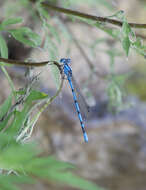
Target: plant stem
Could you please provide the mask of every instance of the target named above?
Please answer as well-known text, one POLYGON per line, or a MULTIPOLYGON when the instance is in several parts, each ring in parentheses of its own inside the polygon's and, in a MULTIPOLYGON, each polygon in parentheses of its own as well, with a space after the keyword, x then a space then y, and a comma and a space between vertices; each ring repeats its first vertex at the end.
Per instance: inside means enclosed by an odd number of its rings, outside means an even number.
MULTIPOLYGON (((98 17, 93 15, 87 14, 77 11, 69 10, 71 9, 62 8, 48 4, 49 3, 42 2, 41 5, 46 8, 49 9, 57 11, 63 13, 70 15, 76 16, 91 20, 98 22, 109 23, 117 26, 122 27, 123 22, 113 19, 110 19, 106 17, 98 17)), ((141 28, 146 29, 146 24, 131 23, 127 23, 131 26, 129 27, 137 28, 141 28)))

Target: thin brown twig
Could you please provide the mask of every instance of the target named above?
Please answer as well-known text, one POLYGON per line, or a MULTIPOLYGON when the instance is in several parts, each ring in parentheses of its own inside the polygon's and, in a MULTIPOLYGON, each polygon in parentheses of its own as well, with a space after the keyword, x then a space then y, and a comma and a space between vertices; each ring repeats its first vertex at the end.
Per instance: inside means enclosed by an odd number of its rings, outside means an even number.
POLYGON ((29 67, 33 66, 38 67, 44 66, 50 63, 51 63, 57 66, 60 72, 61 73, 62 73, 62 69, 60 64, 56 61, 50 61, 36 62, 26 62, 17 60, 9 59, 4 58, 0 57, 0 62, 3 62, 9 64, 21 66, 29 67))
MULTIPOLYGON (((146 40, 146 35, 140 34, 141 33, 136 33, 136 36, 141 38, 145 40, 146 40)), ((64 23, 69 24, 67 23, 71 23, 71 20, 68 18, 62 18, 61 16, 61 20, 62 19, 64 23)), ((91 27, 91 25, 90 25, 86 22, 83 23, 82 21, 83 24, 89 27, 91 27)), ((79 20, 75 23, 80 24, 81 24, 81 21, 79 20)))
MULTIPOLYGON (((41 5, 45 8, 60 12, 66 14, 76 16, 87 19, 92 20, 98 22, 108 23, 121 27, 123 24, 123 22, 113 19, 110 19, 106 17, 98 17, 93 15, 87 14, 77 11, 72 11, 74 10, 59 7, 48 4, 49 3, 42 2, 41 5)), ((131 27, 136 28, 141 28, 146 29, 146 24, 130 23, 128 23, 131 27)))

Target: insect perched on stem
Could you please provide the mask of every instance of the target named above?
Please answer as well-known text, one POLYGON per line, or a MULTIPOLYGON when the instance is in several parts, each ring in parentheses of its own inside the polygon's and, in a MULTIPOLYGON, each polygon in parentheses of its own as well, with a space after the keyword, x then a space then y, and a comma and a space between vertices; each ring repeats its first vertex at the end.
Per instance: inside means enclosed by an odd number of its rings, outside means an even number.
MULTIPOLYGON (((78 117, 80 121, 81 127, 83 134, 85 143, 86 142, 88 142, 88 138, 85 128, 82 115, 80 109, 81 111, 80 106, 81 106, 78 99, 77 100, 77 95, 75 94, 79 91, 76 88, 76 84, 74 79, 72 75, 72 70, 70 66, 68 65, 71 63, 71 59, 62 58, 60 61, 60 63, 64 64, 63 65, 63 69, 65 76, 66 76, 71 88, 73 96, 75 106, 78 116, 78 117)), ((86 101, 81 101, 84 102, 86 101)))
MULTIPOLYGON (((79 89, 78 89, 74 78, 73 78, 71 66, 70 68, 69 64, 71 63, 71 59, 65 58, 60 59, 60 65, 57 61, 53 61, 35 62, 26 62, 15 60, 8 59, 2 58, 0 58, 0 61, 3 62, 10 64, 22 66, 26 66, 26 67, 30 66, 41 67, 39 66, 44 66, 49 64, 53 64, 57 66, 60 72, 61 76, 63 76, 63 74, 66 76, 71 88, 73 96, 75 106, 76 112, 77 110, 78 117, 80 121, 81 127, 83 134, 85 143, 86 142, 88 142, 88 137, 85 128, 83 119, 84 117, 84 115, 83 110, 85 112, 89 112, 88 106, 87 106, 85 101, 83 97, 80 93, 79 89), (81 104, 82 102, 82 106, 81 104), (83 106, 83 109, 82 108, 83 106)), ((63 77, 62 78, 63 80, 63 77)))

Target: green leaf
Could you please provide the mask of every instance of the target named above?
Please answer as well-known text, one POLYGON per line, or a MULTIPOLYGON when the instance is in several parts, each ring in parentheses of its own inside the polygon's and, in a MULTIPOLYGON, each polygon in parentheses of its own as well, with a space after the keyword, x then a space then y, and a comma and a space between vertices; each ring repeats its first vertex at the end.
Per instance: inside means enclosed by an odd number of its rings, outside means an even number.
POLYGON ((22 128, 24 124, 29 115, 29 110, 30 112, 31 106, 32 105, 29 101, 28 103, 25 103, 24 107, 21 112, 17 111, 15 111, 14 119, 13 121, 7 129, 6 131, 10 134, 12 135, 12 137, 17 135, 19 130, 20 130, 21 126, 22 128))
POLYGON ((25 175, 20 176, 12 175, 1 175, 0 178, 0 189, 3 190, 20 190, 20 188, 16 185, 20 184, 18 185, 23 184, 32 184, 34 183, 34 179, 33 179, 29 176, 23 176, 25 175))
POLYGON ((125 11, 122 10, 118 11, 111 15, 106 18, 113 18, 114 17, 121 20, 124 16, 124 12, 125 11))
POLYGON ((126 56, 128 56, 130 47, 131 46, 131 42, 129 37, 131 32, 132 32, 132 31, 129 25, 125 19, 124 20, 122 27, 122 46, 126 54, 126 56))
POLYGON ((39 35, 35 33, 29 28, 25 27, 20 27, 22 28, 8 30, 15 39, 25 44, 26 45, 33 47, 39 46, 41 43, 41 39, 39 35))
POLYGON ((106 27, 104 24, 97 22, 92 24, 91 25, 95 26, 103 31, 112 37, 118 40, 119 39, 119 35, 120 33, 119 29, 113 29, 106 27))
POLYGON ((5 40, 1 34, 0 37, 0 53, 1 57, 8 58, 8 48, 5 40))
POLYGON ((122 43, 123 48, 126 54, 126 56, 128 56, 130 47, 131 45, 131 43, 128 36, 127 36, 123 38, 122 43))
POLYGON ((103 189, 96 186, 95 184, 85 180, 79 177, 74 175, 70 172, 66 172, 68 171, 64 172, 60 171, 61 172, 53 172, 50 174, 50 178, 52 178, 52 180, 57 181, 61 183, 65 183, 73 187, 79 188, 83 190, 103 190, 103 189))
MULTIPOLYGON (((2 36, 1 34, 0 37, 0 53, 1 57, 6 58, 8 58, 8 48, 5 40, 2 36)), ((12 81, 7 72, 3 65, 5 64, 2 65, 1 63, 1 68, 7 79, 11 87, 13 93, 15 89, 15 88, 12 81)))
POLYGON ((7 113, 11 106, 12 102, 12 94, 9 95, 9 96, 5 101, 0 107, 0 118, 1 118, 7 113))
POLYGON ((124 21, 122 27, 122 35, 125 36, 129 36, 129 35, 131 31, 131 29, 128 23, 126 22, 128 21, 124 21))
POLYGON ((85 190, 101 190, 101 188, 99 188, 95 185, 94 184, 83 179, 79 177, 74 175, 70 172, 67 170, 74 168, 73 165, 63 162, 55 160, 53 157, 49 157, 47 158, 36 158, 30 161, 26 164, 25 171, 30 173, 30 171, 33 175, 37 175, 40 178, 47 178, 52 181, 52 180, 56 183, 64 183, 73 187, 76 187, 85 190))
POLYGON ((14 24, 22 23, 23 19, 19 17, 17 18, 10 18, 3 21, 0 26, 0 30, 4 30, 7 26, 14 24))
POLYGON ((13 170, 19 172, 26 171, 25 168, 23 170, 23 164, 26 164, 26 161, 29 160, 33 160, 36 153, 35 153, 36 151, 32 149, 30 145, 26 145, 22 148, 23 147, 19 144, 11 141, 11 144, 8 144, 8 148, 3 148, 3 150, 1 152, 0 163, 0 167, 6 170, 13 170), (15 156, 18 155, 20 156, 15 156))
POLYGON ((11 174, 6 177, 5 175, 0 175, 0 189, 8 190, 12 189, 16 190, 17 188, 16 184, 21 183, 19 184, 26 183, 32 183, 37 182, 34 180, 35 178, 40 179, 44 179, 52 182, 52 181, 56 184, 64 184, 85 190, 101 190, 101 188, 99 188, 94 184, 71 173, 69 170, 74 168, 75 167, 71 164, 60 161, 57 160, 52 157, 42 157, 38 156, 41 152, 38 147, 34 144, 26 143, 28 144, 21 144, 15 141, 14 138, 10 138, 6 133, 4 134, 0 134, 0 138, 2 142, 0 145, 0 168, 4 169, 6 171, 12 171, 19 174, 19 176, 13 175, 15 174, 11 175, 11 174), (34 176, 33 180, 31 176, 34 176))
POLYGON ((34 90, 32 90, 30 94, 27 98, 27 101, 31 102, 32 101, 44 99, 48 97, 48 95, 42 92, 34 90))
POLYGON ((43 17, 49 20, 50 18, 50 14, 49 16, 48 11, 41 6, 41 1, 43 0, 39 1, 36 3, 36 6, 41 17, 43 18, 43 17))
POLYGON ((48 97, 48 95, 44 93, 38 91, 32 90, 29 95, 26 99, 26 101, 25 101, 23 109, 20 112, 16 111, 14 120, 13 121, 9 127, 8 126, 7 132, 11 133, 12 135, 16 135, 20 129, 21 128, 23 127, 25 122, 29 116, 30 112, 30 111, 32 108, 32 102, 36 100, 44 99, 48 97))

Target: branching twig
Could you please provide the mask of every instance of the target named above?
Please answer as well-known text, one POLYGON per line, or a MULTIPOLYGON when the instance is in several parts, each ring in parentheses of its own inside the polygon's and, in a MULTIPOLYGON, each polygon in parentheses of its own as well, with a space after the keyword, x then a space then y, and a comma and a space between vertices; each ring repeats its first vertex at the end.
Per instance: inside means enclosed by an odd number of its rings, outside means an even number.
MULTIPOLYGON (((145 40, 146 40, 146 35, 141 34, 136 32, 136 34, 135 32, 136 36, 141 38, 145 40)), ((61 18, 65 24, 71 23, 71 20, 68 18, 62 18, 61 16, 61 18)), ((92 27, 92 26, 85 22, 84 23, 79 20, 75 23, 81 24, 81 23, 88 26, 88 27, 92 27)))
MULTIPOLYGON (((83 13, 78 11, 74 11, 69 9, 62 8, 48 4, 49 3, 42 2, 41 5, 45 8, 49 9, 63 13, 74 16, 76 16, 87 19, 92 20, 98 22, 109 23, 114 25, 119 26, 121 27, 123 23, 123 22, 117 20, 106 18, 108 17, 99 17, 92 15, 83 13)), ((131 27, 136 28, 141 28, 146 29, 146 24, 130 23, 128 23, 131 27)))

